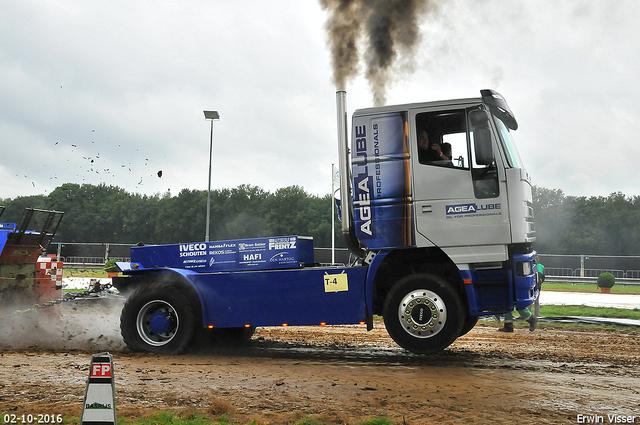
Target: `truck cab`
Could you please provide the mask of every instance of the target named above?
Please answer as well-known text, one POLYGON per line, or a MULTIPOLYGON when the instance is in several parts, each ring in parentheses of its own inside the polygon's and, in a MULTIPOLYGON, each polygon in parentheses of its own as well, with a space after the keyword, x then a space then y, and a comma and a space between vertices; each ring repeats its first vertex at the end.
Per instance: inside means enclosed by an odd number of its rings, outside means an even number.
POLYGON ((503 99, 494 91, 483 91, 485 98, 455 100, 359 110, 354 113, 352 135, 352 168, 354 193, 355 233, 360 242, 370 250, 406 247, 440 247, 457 265, 507 261, 509 246, 520 245, 528 250, 535 239, 530 178, 523 166, 512 135, 517 125, 503 99), (501 100, 505 112, 496 116, 487 105, 485 97, 501 100), (420 139, 428 140, 426 148, 420 146, 420 139))
MULTIPOLYGON (((533 243, 535 238, 530 177, 524 168, 512 135, 518 126, 516 119, 502 96, 493 90, 481 90, 481 97, 363 109, 353 113, 351 155, 349 186, 342 189, 352 193, 353 205, 352 211, 353 223, 343 221, 343 232, 354 253, 370 260, 378 269, 372 292, 373 311, 388 319, 408 321, 404 312, 386 311, 390 294, 402 279, 430 282, 423 287, 435 284, 453 290, 452 297, 459 298, 461 305, 452 308, 465 310, 459 333, 467 332, 481 315, 502 313, 531 304, 536 298, 533 243)), ((417 326, 431 332, 430 326, 417 326)), ((448 321, 453 317, 449 310, 448 321)))

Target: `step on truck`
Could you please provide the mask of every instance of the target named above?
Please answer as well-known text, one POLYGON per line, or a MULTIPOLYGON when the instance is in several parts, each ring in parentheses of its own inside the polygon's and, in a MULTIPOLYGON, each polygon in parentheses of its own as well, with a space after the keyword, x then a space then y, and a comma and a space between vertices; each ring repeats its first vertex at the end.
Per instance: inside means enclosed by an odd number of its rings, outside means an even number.
POLYGON ((114 286, 129 296, 121 312, 121 330, 125 343, 133 350, 163 353, 182 353, 195 343, 216 343, 248 340, 257 327, 363 324, 372 329, 374 315, 382 315, 388 333, 398 345, 412 352, 424 354, 440 351, 473 328, 480 316, 501 314, 533 304, 540 291, 536 281, 531 181, 518 153, 512 134, 519 126, 504 98, 493 90, 481 90, 480 97, 356 110, 353 114, 349 149, 345 91, 337 92, 339 164, 343 238, 355 260, 349 266, 319 266, 314 260, 312 239, 299 235, 268 238, 131 247, 131 262, 117 264, 124 275, 113 280, 114 286))

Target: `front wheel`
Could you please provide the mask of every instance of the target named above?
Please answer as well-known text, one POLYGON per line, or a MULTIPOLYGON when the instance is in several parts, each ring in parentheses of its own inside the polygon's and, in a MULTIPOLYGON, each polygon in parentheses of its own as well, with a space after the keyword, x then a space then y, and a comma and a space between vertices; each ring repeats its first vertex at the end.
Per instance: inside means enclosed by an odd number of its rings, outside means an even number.
POLYGON ((462 329, 459 336, 463 336, 465 335, 473 329, 477 323, 480 317, 476 316, 471 316, 467 314, 467 315, 464 321, 462 329))
POLYGON ((140 287, 129 297, 123 308, 121 315, 121 331, 124 341, 132 351, 142 351, 165 354, 178 354, 187 350, 193 338, 195 327, 195 320, 191 304, 186 296, 173 285, 161 283, 157 284, 152 283, 140 287))
POLYGON ((423 354, 436 352, 445 349, 459 336, 463 326, 465 315, 460 298, 454 289, 444 281, 436 276, 428 274, 415 274, 406 277, 397 282, 388 293, 384 304, 383 317, 388 333, 397 344, 414 353, 423 354))

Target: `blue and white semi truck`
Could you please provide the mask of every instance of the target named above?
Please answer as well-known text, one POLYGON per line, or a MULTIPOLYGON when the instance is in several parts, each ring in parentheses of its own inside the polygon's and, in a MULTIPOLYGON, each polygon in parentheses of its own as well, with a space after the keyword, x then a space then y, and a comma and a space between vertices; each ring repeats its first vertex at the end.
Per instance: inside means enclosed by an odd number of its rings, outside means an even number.
POLYGON ((493 90, 481 90, 481 97, 474 98, 361 109, 354 112, 351 126, 352 142, 349 150, 345 91, 337 92, 340 187, 342 203, 342 234, 356 261, 348 266, 319 266, 314 260, 312 239, 300 236, 133 247, 130 262, 118 264, 125 276, 114 278, 114 285, 128 296, 121 315, 121 332, 131 350, 164 353, 184 353, 194 342, 242 340, 250 338, 256 327, 364 324, 371 330, 374 315, 382 315, 389 334, 401 347, 418 354, 440 351, 473 328, 479 316, 500 314, 531 305, 539 294, 535 270, 534 231, 531 184, 514 143, 513 133, 518 125, 504 98, 493 90))

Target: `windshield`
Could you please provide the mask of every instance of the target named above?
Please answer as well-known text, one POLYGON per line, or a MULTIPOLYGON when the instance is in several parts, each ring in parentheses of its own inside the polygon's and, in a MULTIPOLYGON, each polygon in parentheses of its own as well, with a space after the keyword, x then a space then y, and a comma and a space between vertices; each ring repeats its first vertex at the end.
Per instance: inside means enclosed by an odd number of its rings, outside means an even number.
POLYGON ((500 118, 494 115, 495 120, 505 151, 508 163, 509 166, 515 168, 522 168, 522 161, 516 146, 515 141, 510 131, 500 118))

